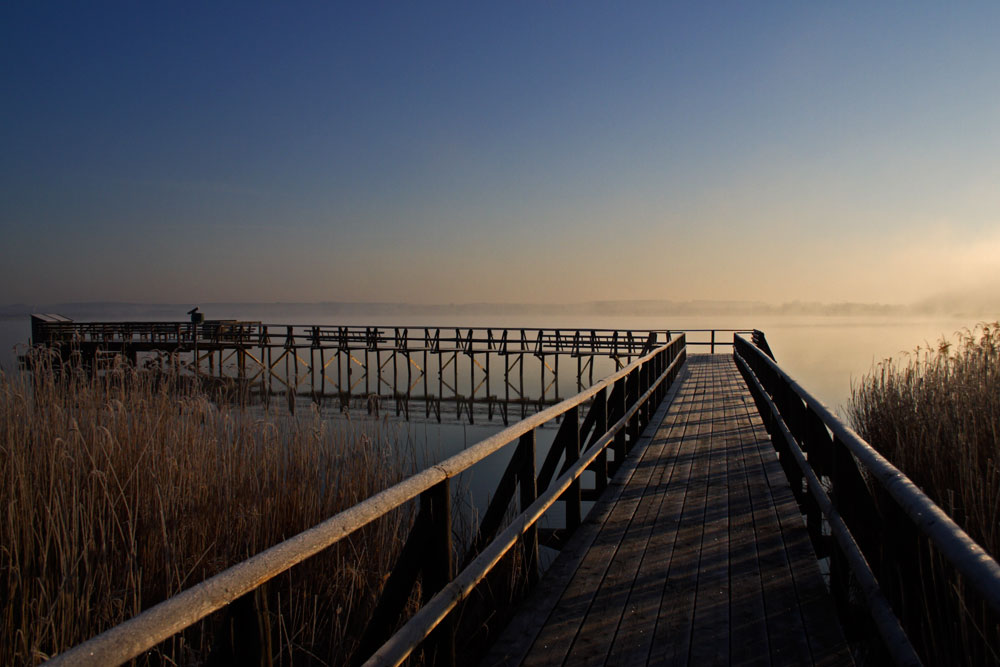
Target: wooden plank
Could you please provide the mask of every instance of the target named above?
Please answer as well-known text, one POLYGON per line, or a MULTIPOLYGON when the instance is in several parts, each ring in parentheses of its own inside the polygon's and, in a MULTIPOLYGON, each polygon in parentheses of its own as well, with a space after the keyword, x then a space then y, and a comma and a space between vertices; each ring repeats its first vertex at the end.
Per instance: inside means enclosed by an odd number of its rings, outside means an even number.
MULTIPOLYGON (((686 451, 693 462, 683 510, 658 616, 649 662, 655 664, 687 664, 689 652, 699 571, 699 563, 704 527, 710 458, 711 421, 707 417, 708 399, 706 391, 702 398, 701 408, 692 415, 695 427, 695 436, 688 441, 686 451)), ((698 357, 693 360, 693 371, 703 376, 708 372, 706 358, 698 357)))
POLYGON ((724 403, 726 394, 724 365, 713 359, 710 365, 712 434, 710 438, 711 456, 704 527, 689 662, 693 664, 725 664, 729 659, 729 604, 730 600, 729 555, 728 456, 729 430, 732 426, 726 419, 724 403))
POLYGON ((729 461, 730 487, 729 501, 730 523, 730 569, 731 583, 730 614, 730 652, 729 661, 731 665, 759 665, 770 664, 770 651, 767 632, 766 614, 757 545, 755 537, 748 471, 757 443, 753 430, 756 426, 748 417, 740 392, 734 388, 730 390, 725 412, 735 421, 731 442, 733 450, 729 461))
POLYGON ((625 613, 613 642, 608 660, 609 664, 644 664, 650 651, 667 572, 677 534, 691 471, 692 456, 686 443, 696 428, 691 424, 692 404, 699 400, 705 388, 697 383, 700 378, 692 378, 690 390, 679 396, 675 404, 671 430, 664 434, 666 445, 674 445, 675 454, 673 458, 670 477, 663 476, 656 516, 652 526, 652 533, 646 546, 636 578, 631 587, 625 613))

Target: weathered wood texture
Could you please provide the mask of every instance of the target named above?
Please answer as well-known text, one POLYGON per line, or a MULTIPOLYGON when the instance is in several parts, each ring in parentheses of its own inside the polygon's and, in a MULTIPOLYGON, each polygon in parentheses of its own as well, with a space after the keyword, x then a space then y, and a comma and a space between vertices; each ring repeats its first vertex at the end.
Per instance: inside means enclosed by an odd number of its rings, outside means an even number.
POLYGON ((730 355, 695 355, 690 357, 679 387, 668 408, 661 409, 648 433, 589 517, 484 661, 484 665, 673 664, 737 664, 838 665, 852 662, 793 496, 751 399, 730 355))

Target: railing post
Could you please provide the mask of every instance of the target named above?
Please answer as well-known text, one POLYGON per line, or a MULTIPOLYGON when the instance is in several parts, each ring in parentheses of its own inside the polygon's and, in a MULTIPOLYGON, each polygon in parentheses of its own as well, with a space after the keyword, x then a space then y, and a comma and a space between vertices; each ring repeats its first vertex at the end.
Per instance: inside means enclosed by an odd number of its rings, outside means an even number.
POLYGON ((254 665, 261 667, 269 667, 272 663, 273 651, 266 585, 243 595, 232 602, 226 608, 226 615, 221 632, 216 633, 208 661, 217 664, 231 664, 254 665))
MULTIPOLYGON (((662 351, 659 356, 658 373, 658 377, 667 371, 674 356, 674 347, 672 345, 662 351)), ((657 396, 657 406, 665 399, 668 390, 672 384, 674 376, 671 372, 659 386, 657 396)))
MULTIPOLYGON (((627 387, 628 389, 625 407, 623 414, 628 410, 636 403, 639 396, 641 367, 640 369, 633 369, 627 378, 627 387)), ((629 452, 635 446, 638 440, 640 429, 639 423, 641 416, 641 410, 636 410, 629 419, 627 425, 628 436, 627 449, 629 452)))
MULTIPOLYGON (((627 378, 621 378, 615 382, 614 389, 611 396, 612 400, 611 420, 616 423, 623 417, 626 411, 627 402, 626 398, 627 378)), ((621 466, 627 453, 626 427, 618 430, 615 435, 614 446, 614 464, 615 472, 621 466)))
MULTIPOLYGON (((652 374, 652 381, 654 382, 661 376, 664 367, 663 362, 666 354, 662 351, 656 354, 653 359, 652 364, 653 369, 652 374)), ((662 393, 665 385, 661 382, 654 391, 651 400, 654 407, 658 407, 662 399, 662 393)))
MULTIPOLYGON (((870 566, 873 572, 878 573, 881 567, 881 559, 878 547, 881 531, 879 514, 874 505, 868 488, 849 449, 836 437, 833 441, 831 481, 831 500, 870 566)), ((860 601, 851 597, 851 573, 845 554, 835 545, 830 551, 830 589, 837 605, 840 617, 845 620, 845 633, 849 641, 859 638, 867 638, 866 634, 875 630, 865 627, 864 610, 860 601)))
POLYGON ((879 572, 881 565, 879 552, 882 530, 880 515, 870 491, 851 453, 841 441, 835 438, 834 447, 831 500, 845 522, 863 554, 874 572, 879 572))
MULTIPOLYGON (((652 361, 647 361, 642 367, 640 397, 646 394, 652 385, 655 378, 654 373, 654 366, 652 361)), ((652 420, 653 410, 655 404, 651 397, 642 405, 642 411, 643 417, 641 427, 642 431, 647 427, 652 420)))
MULTIPOLYGON (((810 420, 812 413, 804 402, 782 378, 774 378, 778 385, 774 391, 773 397, 785 423, 801 449, 809 459, 810 466, 818 476, 823 474, 823 461, 831 456, 830 451, 822 451, 823 443, 819 440, 819 436, 830 442, 821 421, 818 426, 810 420)), ((822 533, 822 519, 820 510, 811 492, 803 487, 804 475, 789 457, 788 465, 785 469, 797 501, 806 516, 806 527, 818 557, 822 558, 826 556, 826 541, 822 533)))
MULTIPOLYGON (((424 558, 422 596, 424 605, 454 578, 454 563, 452 549, 451 503, 450 484, 447 478, 423 493, 420 499, 422 511, 426 509, 429 520, 428 543, 424 558)), ((450 616, 442 621, 426 641, 426 648, 429 659, 428 664, 449 666, 455 664, 455 622, 450 616)))
MULTIPOLYGON (((630 402, 637 404, 644 392, 646 386, 647 364, 641 364, 636 372, 637 380, 634 392, 630 402)), ((636 413, 637 421, 637 432, 641 434, 645 427, 646 419, 645 404, 638 405, 636 413)), ((637 438, 636 437, 630 445, 634 447, 637 438)))
MULTIPOLYGON (((591 408, 595 413, 595 425, 593 441, 600 439, 608 431, 608 391, 605 386, 597 395, 591 408)), ((603 448, 591 466, 595 473, 595 490, 598 495, 606 488, 608 479, 607 448, 603 448)))
MULTIPOLYGON (((520 493, 520 511, 524 512, 537 497, 535 471, 535 434, 533 430, 522 435, 515 456, 521 455, 522 463, 518 471, 518 482, 520 493)), ((533 524, 525 532, 522 537, 522 541, 524 572, 524 581, 527 588, 531 588, 537 583, 539 576, 539 556, 538 533, 537 525, 533 524)))
MULTIPOLYGON (((566 465, 571 466, 579 460, 581 451, 578 412, 578 407, 573 407, 565 412, 564 418, 571 426, 567 426, 566 457, 566 465)), ((566 504, 566 528, 571 533, 580 525, 582 517, 580 480, 578 476, 566 491, 564 497, 566 504)))

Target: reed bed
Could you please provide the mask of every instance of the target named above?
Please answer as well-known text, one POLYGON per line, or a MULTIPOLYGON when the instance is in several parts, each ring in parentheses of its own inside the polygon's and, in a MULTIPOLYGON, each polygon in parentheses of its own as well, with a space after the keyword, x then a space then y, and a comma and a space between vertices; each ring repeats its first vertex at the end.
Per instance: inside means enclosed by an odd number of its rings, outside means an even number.
MULTIPOLYGON (((847 411, 855 431, 903 472, 956 521, 979 544, 995 558, 1000 554, 1000 324, 995 322, 960 332, 955 343, 943 339, 935 346, 920 348, 902 360, 885 360, 853 387, 847 411)), ((904 597, 913 596, 909 609, 924 609, 923 617, 909 619, 910 636, 920 645, 928 664, 1000 664, 1000 624, 927 542, 910 552, 923 591, 904 591, 904 597)))
MULTIPOLYGON (((252 410, 213 401, 193 382, 183 382, 122 365, 98 374, 34 352, 32 377, 0 375, 0 664, 34 664, 123 621, 158 602, 318 522, 401 479, 412 467, 412 458, 395 428, 384 421, 330 423, 316 413, 295 417, 259 408, 252 410)), ((400 510, 274 580, 257 593, 255 608, 272 646, 271 657, 276 663, 337 664, 347 662, 412 521, 411 513, 400 510)), ((197 663, 226 657, 213 633, 223 621, 217 618, 201 623, 146 657, 153 663, 197 663)))
POLYGON ((852 425, 862 437, 898 467, 953 518, 977 542, 995 557, 1000 555, 1000 383, 1000 323, 980 324, 974 330, 961 332, 956 344, 943 340, 935 347, 919 348, 903 361, 886 360, 854 387, 848 410, 852 425))

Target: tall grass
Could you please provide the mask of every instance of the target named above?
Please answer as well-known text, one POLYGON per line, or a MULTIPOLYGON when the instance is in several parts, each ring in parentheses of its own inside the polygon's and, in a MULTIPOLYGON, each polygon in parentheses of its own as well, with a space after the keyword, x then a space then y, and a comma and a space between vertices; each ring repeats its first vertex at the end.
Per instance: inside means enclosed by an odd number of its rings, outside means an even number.
MULTIPOLYGON (((885 360, 853 388, 847 414, 855 430, 913 481, 994 558, 1000 556, 1000 323, 991 323, 962 332, 955 343, 943 340, 935 347, 920 348, 903 360, 885 360)), ((908 562, 892 561, 888 566, 915 573, 895 596, 906 629, 928 664, 1000 664, 1000 622, 927 540, 917 540, 899 556, 908 562)))
POLYGON ((978 325, 975 330, 962 332, 955 344, 942 339, 937 347, 920 348, 903 361, 886 360, 854 387, 848 411, 853 426, 861 436, 893 463, 948 513, 977 542, 995 557, 1000 556, 1000 384, 1000 323, 978 325))
MULTIPOLYGON (((35 354, 32 380, 0 374, 0 664, 31 664, 58 653, 221 570, 316 523, 401 479, 413 465, 386 422, 331 424, 314 412, 306 417, 246 410, 211 401, 193 382, 180 383, 122 365, 99 375, 35 354)), ((340 663, 347 660, 412 520, 408 512, 396 512, 275 580, 259 595, 276 662, 340 663)), ((213 644, 212 623, 204 623, 161 648, 169 662, 203 661, 213 644)))

